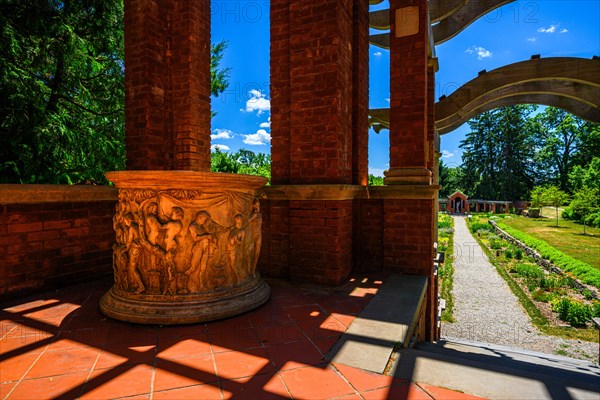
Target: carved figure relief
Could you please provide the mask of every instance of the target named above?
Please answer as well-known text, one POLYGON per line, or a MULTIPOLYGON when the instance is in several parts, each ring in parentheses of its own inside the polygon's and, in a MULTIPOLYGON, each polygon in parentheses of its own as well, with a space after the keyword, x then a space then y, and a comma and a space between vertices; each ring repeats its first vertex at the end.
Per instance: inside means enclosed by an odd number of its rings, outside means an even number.
POLYGON ((116 242, 114 248, 113 263, 116 290, 141 294, 164 295, 190 294, 213 290, 221 287, 237 285, 254 276, 261 243, 261 227, 262 219, 259 200, 246 193, 234 192, 206 193, 182 190, 121 189, 114 219, 116 242))

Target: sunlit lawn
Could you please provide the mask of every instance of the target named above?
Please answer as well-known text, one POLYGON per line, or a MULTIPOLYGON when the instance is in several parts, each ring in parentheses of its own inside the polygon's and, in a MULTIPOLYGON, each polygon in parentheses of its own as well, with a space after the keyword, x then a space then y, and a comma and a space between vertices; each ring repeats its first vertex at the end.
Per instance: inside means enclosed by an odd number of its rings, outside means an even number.
POLYGON ((555 210, 552 208, 544 208, 543 213, 544 217, 535 219, 518 216, 503 219, 503 222, 513 228, 520 230, 537 238, 544 240, 557 249, 577 259, 600 269, 600 229, 587 227, 586 228, 587 235, 583 235, 583 225, 564 220, 559 215, 559 227, 556 227, 555 210))

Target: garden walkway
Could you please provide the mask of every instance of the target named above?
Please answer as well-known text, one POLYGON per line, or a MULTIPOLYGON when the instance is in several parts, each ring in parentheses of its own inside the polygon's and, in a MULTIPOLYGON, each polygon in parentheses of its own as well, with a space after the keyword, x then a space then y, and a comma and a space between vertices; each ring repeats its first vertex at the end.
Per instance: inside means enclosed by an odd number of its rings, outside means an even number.
POLYGON ((442 336, 449 339, 467 340, 513 347, 528 350, 564 355, 594 361, 598 358, 598 344, 594 343, 563 339, 543 334, 532 325, 527 314, 511 291, 506 283, 500 276, 466 226, 465 217, 454 216, 454 282, 453 286, 454 306, 454 323, 445 323, 442 327, 442 336))

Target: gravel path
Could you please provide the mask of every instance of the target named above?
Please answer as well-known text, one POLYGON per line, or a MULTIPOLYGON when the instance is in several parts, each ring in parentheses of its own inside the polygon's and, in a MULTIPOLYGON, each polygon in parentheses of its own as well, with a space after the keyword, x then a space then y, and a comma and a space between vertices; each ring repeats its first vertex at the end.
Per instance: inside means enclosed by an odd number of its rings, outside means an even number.
POLYGON ((444 323, 441 335, 449 339, 453 338, 501 345, 541 352, 549 352, 588 360, 597 361, 599 344, 575 340, 563 339, 543 334, 532 325, 526 312, 512 293, 503 278, 499 275, 467 228, 464 217, 454 217, 455 230, 454 235, 454 282, 453 287, 455 323, 444 323))

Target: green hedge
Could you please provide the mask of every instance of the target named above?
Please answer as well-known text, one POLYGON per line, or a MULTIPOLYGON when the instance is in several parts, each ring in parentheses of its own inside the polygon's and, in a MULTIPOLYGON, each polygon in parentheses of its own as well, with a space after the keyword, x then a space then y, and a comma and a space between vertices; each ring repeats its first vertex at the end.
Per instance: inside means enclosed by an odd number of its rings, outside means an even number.
POLYGON ((548 260, 554 264, 563 271, 571 273, 583 282, 594 286, 600 289, 600 270, 588 264, 578 260, 556 249, 543 240, 537 239, 529 235, 508 226, 498 221, 497 225, 512 236, 525 244, 531 248, 535 249, 543 258, 548 260))

